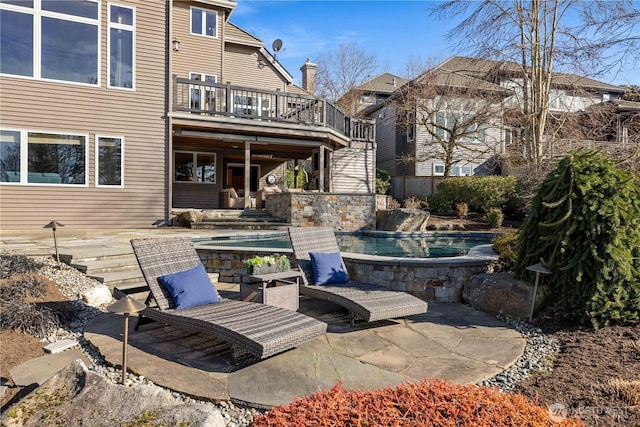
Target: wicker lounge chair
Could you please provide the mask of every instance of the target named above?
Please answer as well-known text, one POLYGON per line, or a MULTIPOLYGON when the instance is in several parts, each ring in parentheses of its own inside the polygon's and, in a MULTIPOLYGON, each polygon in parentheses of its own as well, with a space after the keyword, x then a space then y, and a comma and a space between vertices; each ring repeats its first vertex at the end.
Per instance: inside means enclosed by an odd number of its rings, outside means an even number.
POLYGON ((229 343, 236 357, 245 352, 262 359, 290 349, 325 333, 328 325, 318 320, 294 311, 272 306, 256 303, 224 299, 219 302, 178 310, 169 291, 157 281, 157 277, 183 271, 202 265, 190 237, 133 239, 131 243, 136 257, 150 290, 148 304, 153 297, 158 307, 147 306, 140 314, 160 322, 211 335, 229 343))
MULTIPOLYGON (((300 293, 307 296, 330 301, 349 310, 350 322, 353 326, 356 317, 369 322, 425 313, 428 308, 428 303, 405 292, 390 290, 383 286, 350 280, 344 283, 328 285, 315 285, 310 252, 322 252, 326 253, 339 252, 338 245, 333 230, 328 227, 289 227, 289 235, 293 251, 299 267, 304 274, 303 279, 304 284, 300 286, 300 293)), ((343 267, 346 272, 346 267, 343 262, 343 267)))

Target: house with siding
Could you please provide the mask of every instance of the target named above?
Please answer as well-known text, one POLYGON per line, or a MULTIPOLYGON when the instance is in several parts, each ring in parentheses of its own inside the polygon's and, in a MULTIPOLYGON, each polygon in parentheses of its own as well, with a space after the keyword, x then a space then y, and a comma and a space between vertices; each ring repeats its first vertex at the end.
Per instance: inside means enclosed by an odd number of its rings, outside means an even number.
MULTIPOLYGON (((513 120, 514 115, 506 113, 518 111, 523 99, 519 65, 514 63, 453 56, 396 91, 385 101, 366 108, 361 113, 376 121, 377 167, 388 171, 393 177, 392 194, 397 198, 401 199, 411 196, 423 197, 434 192, 437 184, 445 174, 445 163, 438 142, 445 141, 455 126, 470 128, 476 127, 476 135, 465 135, 466 142, 460 145, 454 152, 449 176, 475 175, 500 172, 499 163, 494 160, 515 146, 520 130, 517 120, 513 120), (469 122, 474 126, 465 126, 464 119, 479 114, 476 103, 464 102, 474 98, 485 99, 493 98, 495 103, 492 108, 495 113, 485 119, 485 124, 469 122), (407 96, 424 97, 425 91, 411 90, 427 84, 442 90, 431 90, 426 99, 417 99, 412 103, 418 106, 412 119, 407 119, 407 96), (451 97, 460 98, 453 105, 470 105, 472 108, 451 108, 451 97), (448 96, 448 102, 442 102, 448 96)), ((581 113, 596 105, 620 99, 625 90, 619 87, 580 76, 558 73, 553 75, 553 85, 550 96, 550 121, 556 116, 581 113)))
POLYGON ((134 1, 80 0, 72 2, 8 1, 0 3, 0 221, 1 228, 39 228, 53 219, 74 227, 144 227, 168 222, 172 209, 186 208, 209 209, 222 208, 230 186, 243 198, 240 207, 250 208, 253 194, 267 185, 284 185, 287 165, 310 163, 311 190, 373 192, 375 152, 372 121, 352 119, 334 105, 312 95, 315 67, 310 61, 302 65, 303 88, 294 85, 292 76, 276 61, 261 41, 229 21, 236 3, 228 0, 174 0, 163 3, 134 1))

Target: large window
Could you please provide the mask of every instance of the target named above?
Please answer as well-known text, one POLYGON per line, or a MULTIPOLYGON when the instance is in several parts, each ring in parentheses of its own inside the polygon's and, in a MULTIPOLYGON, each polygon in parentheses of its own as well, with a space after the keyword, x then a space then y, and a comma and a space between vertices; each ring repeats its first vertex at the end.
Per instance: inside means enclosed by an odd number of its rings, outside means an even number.
POLYGON ((135 70, 134 61, 135 55, 134 51, 135 41, 135 10, 132 8, 111 4, 109 6, 109 33, 108 46, 109 54, 108 59, 109 63, 108 67, 109 73, 109 87, 133 89, 135 78, 134 74, 135 70))
POLYGON ((201 35, 211 37, 217 38, 217 12, 193 7, 191 9, 191 34, 201 35))
POLYGON ((28 132, 28 171, 27 182, 31 184, 59 184, 86 185, 86 161, 87 143, 86 136, 28 132))
POLYGON ((486 125, 477 122, 474 114, 469 113, 446 111, 439 111, 435 113, 434 127, 434 131, 438 138, 443 141, 449 141, 452 132, 458 142, 469 142, 476 141, 485 142, 486 138, 486 125))
POLYGON ((98 85, 99 43, 99 0, 58 1, 52 0, 33 0, 31 1, 3 1, 0 5, 0 73, 14 75, 94 85, 98 85))
POLYGON ((96 186, 123 187, 123 170, 124 166, 123 145, 123 137, 110 137, 96 136, 96 186))
POLYGON ((238 115, 243 115, 267 117, 271 115, 270 109, 271 103, 271 99, 267 97, 262 98, 257 96, 239 95, 234 95, 234 113, 238 115))
POLYGON ((215 153, 182 152, 178 151, 174 153, 174 181, 179 182, 208 183, 216 183, 216 157, 215 153))
POLYGON ((54 184, 86 186, 87 156, 87 136, 11 130, 0 130, 0 182, 9 182, 25 184, 54 184))

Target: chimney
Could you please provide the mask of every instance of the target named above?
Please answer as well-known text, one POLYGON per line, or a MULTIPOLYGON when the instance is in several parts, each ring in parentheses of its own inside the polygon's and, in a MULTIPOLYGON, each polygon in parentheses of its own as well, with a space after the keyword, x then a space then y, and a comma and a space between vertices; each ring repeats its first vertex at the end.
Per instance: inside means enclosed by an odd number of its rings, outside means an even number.
POLYGON ((315 80, 317 64, 312 63, 308 57, 304 64, 300 69, 302 73, 302 86, 305 91, 312 95, 316 94, 315 93, 315 80))

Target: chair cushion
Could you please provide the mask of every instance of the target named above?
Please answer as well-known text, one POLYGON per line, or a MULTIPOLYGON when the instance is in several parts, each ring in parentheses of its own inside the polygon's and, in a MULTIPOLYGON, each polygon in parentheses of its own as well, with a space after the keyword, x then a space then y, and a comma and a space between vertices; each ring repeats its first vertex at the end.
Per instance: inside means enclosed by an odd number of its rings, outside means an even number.
POLYGON ((345 270, 340 252, 325 253, 319 252, 311 252, 309 253, 314 274, 315 284, 318 285, 343 283, 348 281, 348 275, 345 270))
POLYGON ((219 302, 220 299, 205 270, 203 264, 189 270, 173 273, 158 277, 158 282, 166 288, 173 298, 177 309, 184 309, 196 306, 219 302))

